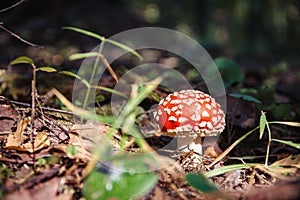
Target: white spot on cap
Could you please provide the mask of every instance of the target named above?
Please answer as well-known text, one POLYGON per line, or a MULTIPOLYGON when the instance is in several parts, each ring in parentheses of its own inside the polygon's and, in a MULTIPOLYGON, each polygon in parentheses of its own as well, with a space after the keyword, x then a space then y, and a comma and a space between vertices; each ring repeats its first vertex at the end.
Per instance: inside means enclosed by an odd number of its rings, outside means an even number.
POLYGON ((184 123, 185 122, 189 120, 185 117, 179 117, 178 122, 180 123, 184 123))
POLYGON ((211 110, 211 105, 209 104, 207 104, 205 105, 207 109, 211 110))
POLYGON ((181 105, 180 103, 178 106, 179 109, 182 109, 183 107, 182 103, 181 105))
POLYGON ((182 111, 178 110, 174 113, 177 115, 179 115, 183 113, 182 111))
POLYGON ((178 95, 179 98, 184 99, 188 98, 188 96, 183 93, 182 93, 178 95))
POLYGON ((198 112, 201 108, 201 105, 198 103, 193 104, 195 105, 196 110, 198 110, 198 112))
POLYGON ((179 99, 178 99, 174 99, 170 101, 170 104, 179 104, 183 101, 179 99))
POLYGON ((185 132, 190 131, 194 128, 189 124, 185 124, 187 125, 180 126, 176 128, 177 132, 185 132))
POLYGON ((207 122, 207 125, 208 129, 212 130, 213 128, 212 123, 211 122, 207 122))
POLYGON ((164 112, 165 110, 169 116, 170 115, 171 111, 169 108, 164 108, 164 112))
POLYGON ((183 103, 188 104, 186 105, 190 105, 195 101, 193 99, 189 98, 185 99, 183 99, 183 103))
POLYGON ((202 113, 202 116, 205 117, 209 117, 210 116, 208 112, 204 110, 202 113))
POLYGON ((202 104, 205 102, 203 101, 205 100, 201 99, 198 101, 202 104))
POLYGON ((177 122, 177 118, 174 116, 170 116, 168 119, 168 121, 172 121, 177 122))
POLYGON ((206 123, 208 122, 205 121, 203 121, 198 125, 203 128, 204 127, 206 127, 206 123))
POLYGON ((214 124, 217 123, 217 117, 212 117, 212 121, 214 124))
POLYGON ((171 112, 172 110, 173 112, 177 110, 178 108, 178 106, 175 106, 171 108, 171 112))
POLYGON ((155 114, 157 113, 158 115, 162 115, 162 112, 160 108, 155 114))
POLYGON ((190 118, 194 121, 198 122, 201 118, 199 113, 195 112, 197 113, 193 114, 190 118))
POLYGON ((159 121, 160 117, 158 116, 155 117, 155 118, 157 122, 159 121))
POLYGON ((217 119, 218 117, 218 121, 220 121, 222 117, 219 115, 218 115, 217 119))

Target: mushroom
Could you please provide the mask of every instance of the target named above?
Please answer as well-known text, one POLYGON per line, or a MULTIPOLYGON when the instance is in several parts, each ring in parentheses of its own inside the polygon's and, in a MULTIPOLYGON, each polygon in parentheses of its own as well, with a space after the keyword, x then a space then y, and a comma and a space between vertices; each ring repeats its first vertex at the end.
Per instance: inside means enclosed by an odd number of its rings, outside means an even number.
POLYGON ((216 136, 224 130, 225 126, 225 115, 219 104, 210 96, 202 91, 194 90, 182 90, 180 91, 169 94, 166 98, 162 99, 154 112, 154 121, 159 125, 162 135, 174 137, 178 137, 178 147, 183 151, 191 150, 202 155, 202 137, 207 136, 216 136))

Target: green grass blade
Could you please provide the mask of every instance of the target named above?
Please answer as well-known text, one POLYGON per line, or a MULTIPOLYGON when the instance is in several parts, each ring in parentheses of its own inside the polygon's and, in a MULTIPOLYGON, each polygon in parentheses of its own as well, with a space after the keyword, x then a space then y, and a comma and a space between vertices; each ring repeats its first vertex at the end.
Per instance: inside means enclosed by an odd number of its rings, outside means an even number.
POLYGON ((75 78, 81 81, 86 87, 90 87, 90 85, 86 80, 81 78, 81 77, 74 73, 69 71, 60 71, 59 73, 61 74, 75 78))
POLYGON ((75 60, 88 58, 91 57, 97 57, 99 54, 96 52, 88 52, 86 53, 80 53, 72 54, 70 57, 69 55, 69 59, 72 61, 75 60))
POLYGON ((185 178, 186 178, 187 182, 192 186, 201 191, 205 193, 210 193, 219 191, 218 187, 208 180, 204 175, 200 174, 187 174, 185 178))
POLYGON ((75 32, 81 33, 88 36, 98 39, 102 41, 105 39, 105 38, 95 33, 88 31, 78 28, 74 27, 64 27, 61 29, 67 30, 71 30, 75 32))
POLYGON ((137 52, 133 49, 119 42, 109 39, 105 39, 105 37, 103 37, 95 33, 78 28, 74 27, 63 27, 63 29, 67 30, 71 30, 76 32, 81 33, 88 36, 101 40, 103 43, 104 41, 110 43, 114 45, 131 53, 141 60, 143 60, 142 56, 137 52))
POLYGON ((291 126, 298 127, 300 127, 300 123, 299 122, 295 122, 281 121, 273 121, 271 122, 267 122, 270 124, 279 124, 291 126))
POLYGON ((40 71, 52 73, 50 72, 56 72, 58 71, 54 68, 50 67, 40 67, 36 69, 36 71, 40 71))
POLYGON ((277 139, 273 139, 270 141, 272 141, 284 144, 288 145, 295 148, 300 149, 300 143, 295 143, 291 141, 281 140, 277 139))
POLYGON ((248 163, 246 164, 237 164, 229 165, 214 169, 214 170, 209 171, 204 174, 205 176, 209 178, 212 177, 223 174, 227 172, 228 172, 241 169, 246 169, 257 165, 261 165, 262 164, 252 163, 248 163))
POLYGON ((259 128, 259 126, 255 128, 245 134, 238 139, 232 144, 222 153, 207 167, 211 167, 217 163, 221 160, 236 146, 247 137, 259 128))
POLYGON ((208 199, 222 199, 227 200, 231 199, 225 194, 214 184, 207 179, 204 175, 199 173, 200 174, 187 174, 185 178, 190 185, 204 193, 211 198, 208 199))
POLYGON ((98 89, 108 92, 121 96, 125 98, 129 98, 127 96, 120 92, 113 89, 101 86, 93 86, 95 85, 91 86, 91 88, 98 89))
POLYGON ((143 60, 142 56, 137 52, 133 49, 119 42, 113 40, 107 39, 105 41, 114 45, 118 47, 131 53, 141 60, 143 60))
POLYGON ((261 111, 260 122, 259 126, 260 128, 260 132, 259 139, 263 139, 262 138, 266 125, 267 122, 265 112, 261 111))
POLYGON ((20 64, 23 63, 33 65, 34 63, 34 61, 30 58, 26 56, 22 56, 18 57, 13 60, 8 64, 11 65, 20 64))

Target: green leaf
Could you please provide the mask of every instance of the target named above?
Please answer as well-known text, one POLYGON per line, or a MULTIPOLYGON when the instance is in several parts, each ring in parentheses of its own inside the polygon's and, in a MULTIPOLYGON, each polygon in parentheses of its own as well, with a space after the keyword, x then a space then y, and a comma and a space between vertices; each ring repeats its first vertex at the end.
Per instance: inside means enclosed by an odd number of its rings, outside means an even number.
POLYGON ((78 75, 72 72, 68 71, 61 71, 58 73, 65 75, 75 78, 79 80, 85 85, 87 86, 85 87, 90 87, 90 84, 84 79, 83 79, 78 75))
POLYGON ((268 122, 270 125, 270 123, 275 124, 279 124, 291 126, 298 127, 300 127, 300 123, 299 122, 295 122, 283 121, 271 121, 273 122, 268 122))
POLYGON ((87 53, 79 53, 73 54, 68 58, 72 61, 75 60, 88 58, 91 57, 97 57, 99 54, 96 52, 89 52, 87 53))
POLYGON ((128 154, 123 155, 114 157, 110 162, 110 167, 109 165, 107 170, 103 170, 107 172, 102 172, 95 170, 91 172, 87 178, 84 183, 83 192, 84 197, 89 200, 100 199, 98 200, 115 199, 122 200, 139 197, 151 191, 155 186, 158 180, 157 174, 148 171, 152 171, 151 166, 150 169, 147 163, 155 162, 147 155, 139 154, 132 155, 128 154))
POLYGON ((62 29, 75 31, 76 32, 81 33, 88 36, 98 39, 102 41, 105 39, 105 38, 95 33, 88 31, 78 28, 74 27, 63 27, 62 29))
POLYGON ((40 67, 35 70, 37 71, 42 71, 51 73, 52 72, 56 72, 58 71, 54 68, 50 67, 40 67))
POLYGON ((267 122, 265 112, 261 111, 260 122, 259 127, 260 125, 260 132, 259 139, 263 139, 262 138, 267 122))
POLYGON ((121 96, 125 98, 129 98, 127 96, 118 91, 107 87, 101 86, 93 86, 95 85, 91 86, 91 88, 93 88, 101 90, 115 94, 121 96))
POLYGON ((21 56, 17 58, 10 62, 9 65, 21 64, 24 63, 32 65, 34 64, 34 61, 30 58, 26 56, 21 56))
POLYGON ((234 97, 243 99, 249 101, 261 104, 262 102, 259 100, 249 95, 243 94, 238 94, 233 93, 229 94, 229 95, 234 97))
POLYGON ((237 164, 229 165, 214 169, 205 173, 204 175, 209 178, 212 177, 223 174, 227 172, 228 172, 241 169, 246 169, 252 167, 256 165, 260 165, 256 163, 248 163, 246 164, 237 164))
POLYGON ((211 193, 218 192, 220 191, 218 187, 208 180, 204 175, 200 174, 187 174, 186 177, 185 177, 188 183, 195 188, 205 193, 211 193))
POLYGON ((95 33, 78 28, 72 27, 63 27, 63 29, 67 30, 71 30, 76 32, 81 33, 88 36, 101 40, 102 42, 106 42, 110 43, 114 45, 131 53, 141 60, 143 60, 142 56, 133 49, 119 42, 109 39, 105 39, 105 37, 103 37, 95 33))
POLYGON ((271 139, 271 141, 277 142, 288 145, 295 148, 300 149, 300 143, 295 143, 291 141, 282 140, 276 139, 271 139))
POLYGON ((131 53, 141 60, 143 60, 142 56, 137 52, 133 49, 119 42, 113 40, 107 39, 105 41, 114 45, 122 49, 131 53))
POLYGON ((41 166, 45 166, 47 164, 47 160, 44 158, 39 158, 37 161, 38 165, 41 166))
POLYGON ((150 95, 155 101, 160 102, 161 98, 160 97, 157 93, 153 92, 151 92, 150 95))
POLYGON ((66 152, 69 157, 76 156, 78 152, 77 148, 75 147, 77 146, 72 145, 68 145, 66 149, 66 152))
POLYGON ((232 60, 223 57, 219 57, 219 58, 214 59, 214 62, 218 68, 221 74, 222 78, 226 85, 230 85, 237 82, 238 83, 239 83, 243 82, 244 78, 244 74, 242 70, 241 66, 240 66, 232 60))

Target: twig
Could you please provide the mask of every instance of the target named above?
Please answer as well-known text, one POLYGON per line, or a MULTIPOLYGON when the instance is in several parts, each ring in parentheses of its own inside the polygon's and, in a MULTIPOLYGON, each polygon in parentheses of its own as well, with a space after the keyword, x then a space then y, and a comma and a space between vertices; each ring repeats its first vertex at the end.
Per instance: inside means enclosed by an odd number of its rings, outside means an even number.
POLYGON ((27 0, 20 0, 20 1, 8 7, 1 10, 0 9, 0 13, 7 11, 14 8, 15 7, 26 1, 27 0))
MULTIPOLYGON (((14 104, 14 105, 22 107, 31 107, 32 105, 28 103, 26 103, 10 100, 2 96, 0 96, 0 102, 4 102, 8 105, 14 104)), ((74 115, 74 113, 66 110, 57 109, 48 107, 41 107, 43 111, 49 111, 56 112, 64 114, 74 115)))
MULTIPOLYGON (((34 134, 36 130, 35 131, 35 126, 34 122, 35 118, 35 102, 37 94, 36 85, 36 68, 35 64, 32 64, 33 70, 33 77, 31 87, 32 92, 31 95, 32 99, 31 106, 31 128, 30 141, 32 145, 33 153, 35 149, 34 142, 34 134)), ((35 170, 35 160, 36 156, 34 152, 33 155, 33 161, 34 165, 33 166, 35 170)))
MULTIPOLYGON (((1 30, 2 29, 8 33, 12 36, 16 38, 22 42, 33 47, 39 48, 42 49, 43 47, 44 46, 37 45, 30 42, 22 38, 18 35, 14 33, 6 28, 4 26, 0 25, 1 30)), ((4 23, 0 23, 1 24, 2 24, 4 23)))

